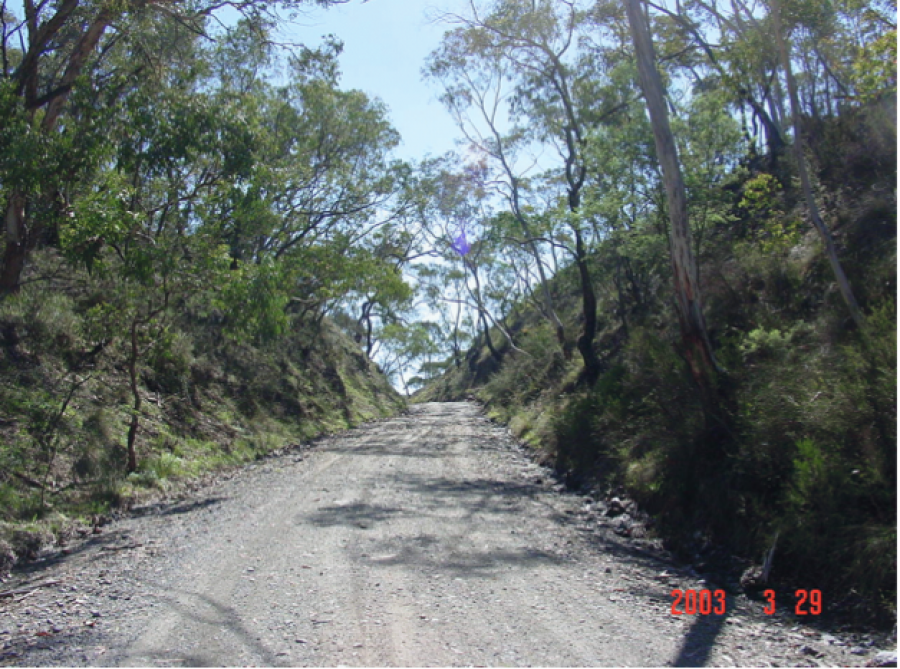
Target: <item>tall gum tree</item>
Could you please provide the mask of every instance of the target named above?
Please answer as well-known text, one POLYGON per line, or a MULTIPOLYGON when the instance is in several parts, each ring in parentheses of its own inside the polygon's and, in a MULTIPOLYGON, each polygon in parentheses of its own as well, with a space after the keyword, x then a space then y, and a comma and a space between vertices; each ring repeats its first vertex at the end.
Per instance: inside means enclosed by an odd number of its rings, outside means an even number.
POLYGON ((549 285, 545 259, 539 246, 540 236, 534 228, 527 201, 527 171, 517 169, 517 155, 527 142, 525 130, 514 126, 505 132, 503 114, 510 98, 505 85, 507 75, 502 58, 490 49, 478 56, 486 36, 460 26, 445 34, 442 44, 430 57, 424 71, 427 76, 442 83, 444 87, 442 100, 473 149, 490 160, 500 170, 499 178, 490 178, 485 174, 482 186, 500 193, 523 234, 522 243, 533 259, 537 273, 541 297, 538 307, 543 316, 554 326, 557 339, 565 357, 571 357, 571 345, 564 325, 559 317, 549 285))
POLYGON ((854 294, 838 257, 834 240, 821 216, 813 191, 803 147, 802 113, 796 84, 792 69, 790 50, 782 19, 781 4, 779 0, 769 0, 772 21, 779 55, 788 88, 794 134, 793 148, 802 189, 812 223, 823 244, 841 294, 855 323, 860 330, 864 329, 865 320, 856 300, 854 294))
POLYGON ((670 127, 663 83, 657 67, 649 26, 640 0, 626 0, 626 9, 632 35, 641 84, 651 121, 658 158, 662 171, 670 219, 669 242, 677 309, 684 351, 691 373, 700 390, 708 416, 716 410, 716 376, 720 369, 716 361, 708 335, 702 308, 698 270, 693 251, 688 215, 686 194, 675 141, 670 127))
POLYGON ((582 379, 592 386, 599 377, 602 367, 594 347, 597 330, 597 299, 588 262, 588 246, 579 212, 587 171, 584 154, 588 131, 605 117, 618 111, 623 105, 609 105, 593 99, 587 110, 580 94, 578 75, 572 62, 578 39, 578 30, 585 16, 570 0, 556 0, 552 2, 503 2, 493 6, 490 12, 483 14, 470 2, 470 18, 458 17, 452 20, 462 23, 464 28, 484 37, 471 42, 481 45, 483 53, 489 57, 497 55, 509 65, 510 75, 517 79, 515 108, 531 128, 536 139, 549 138, 559 156, 569 215, 565 217, 574 238, 574 248, 569 248, 579 276, 583 323, 576 345, 584 364, 582 379), (611 108, 600 114, 596 108, 611 108))

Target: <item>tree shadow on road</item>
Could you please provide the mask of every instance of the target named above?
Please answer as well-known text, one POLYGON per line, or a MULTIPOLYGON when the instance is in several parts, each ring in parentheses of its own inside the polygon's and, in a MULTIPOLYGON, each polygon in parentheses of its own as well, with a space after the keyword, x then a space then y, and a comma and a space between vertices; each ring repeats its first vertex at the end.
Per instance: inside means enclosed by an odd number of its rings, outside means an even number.
POLYGON ((361 443, 344 440, 336 440, 331 443, 321 445, 316 449, 320 452, 334 453, 358 456, 399 457, 422 458, 437 458, 446 459, 466 456, 462 454, 448 453, 448 444, 440 440, 432 440, 428 445, 418 442, 412 444, 403 442, 397 435, 392 435, 383 435, 384 439, 369 439, 361 443))
POLYGON ((434 512, 446 509, 459 508, 463 510, 465 519, 473 519, 477 516, 488 518, 493 515, 519 514, 535 505, 540 506, 543 517, 558 522, 564 520, 564 515, 541 500, 541 493, 546 491, 538 484, 531 482, 518 482, 484 477, 478 478, 460 479, 407 474, 394 477, 394 484, 411 493, 421 500, 420 506, 434 512))
MULTIPOLYGON (((152 660, 157 664, 164 663, 171 665, 174 661, 184 666, 202 667, 231 666, 247 662, 234 656, 232 652, 225 650, 219 654, 209 647, 210 638, 226 631, 244 648, 256 655, 256 659, 264 666, 275 666, 282 663, 273 650, 266 647, 242 621, 240 613, 232 607, 223 604, 204 594, 182 591, 172 591, 170 595, 155 595, 154 597, 182 619, 210 627, 214 632, 207 635, 200 635, 195 639, 193 649, 185 652, 173 651, 151 651, 145 652, 139 649, 125 650, 123 656, 115 659, 152 660), (192 600, 193 606, 178 601, 179 596, 192 600), (208 613, 202 613, 201 609, 207 609, 208 613)), ((163 647, 172 647, 175 639, 168 639, 163 643, 163 647)), ((184 630, 176 625, 175 630, 184 630)))
POLYGON ((380 554, 372 557, 367 554, 356 556, 359 562, 372 567, 406 567, 428 573, 441 574, 454 578, 490 578, 509 568, 532 569, 559 564, 564 561, 560 556, 548 551, 523 546, 480 548, 459 537, 452 537, 450 541, 426 533, 410 537, 393 537, 375 543, 370 550, 380 554))
POLYGON ((352 526, 367 528, 376 523, 382 522, 405 512, 402 508, 370 504, 360 503, 337 504, 321 507, 312 514, 303 514, 296 517, 297 524, 309 523, 321 527, 352 526))
POLYGON ((192 501, 177 503, 165 503, 151 504, 140 507, 136 507, 129 512, 133 516, 140 517, 150 515, 155 515, 164 516, 184 514, 208 508, 219 504, 231 498, 219 496, 192 501))
POLYGON ((107 529, 101 533, 92 535, 86 538, 77 540, 73 543, 51 553, 32 562, 28 562, 16 566, 12 574, 13 579, 9 587, 26 587, 32 580, 43 578, 42 573, 53 567, 66 563, 83 554, 95 551, 114 551, 137 547, 128 531, 123 529, 107 529))

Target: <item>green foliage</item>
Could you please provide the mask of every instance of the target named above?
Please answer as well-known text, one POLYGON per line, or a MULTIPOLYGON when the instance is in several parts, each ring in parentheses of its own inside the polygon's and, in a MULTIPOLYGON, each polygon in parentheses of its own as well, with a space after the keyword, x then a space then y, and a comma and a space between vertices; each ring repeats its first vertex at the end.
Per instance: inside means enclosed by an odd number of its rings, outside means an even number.
POLYGON ((745 362, 761 359, 772 359, 780 361, 786 361, 797 356, 791 356, 795 338, 798 338, 809 329, 802 323, 796 323, 788 330, 783 331, 778 329, 768 330, 761 328, 753 329, 744 336, 738 347, 745 362))
MULTIPOLYGON (((895 281, 895 126, 889 97, 896 90, 896 3, 806 0, 783 3, 804 113, 804 132, 831 215, 842 224, 841 253, 849 256, 869 323, 851 331, 831 307, 835 298, 820 253, 802 234, 801 211, 783 157, 779 90, 784 91, 765 6, 749 21, 724 5, 687 3, 651 12, 679 148, 711 337, 725 367, 717 416, 701 402, 678 343, 680 334, 671 307, 667 217, 651 128, 638 99, 635 66, 621 4, 601 2, 587 11, 567 3, 502 0, 459 22, 428 62, 428 73, 445 84, 444 100, 479 150, 407 165, 390 156, 399 141, 384 104, 360 91, 341 90, 338 39, 283 56, 272 47, 272 23, 263 8, 210 40, 198 37, 208 26, 113 2, 116 20, 72 85, 57 89, 75 45, 73 20, 89 20, 97 5, 64 17, 43 54, 27 61, 16 42, 27 25, 3 31, 5 68, 0 77, 0 202, 23 196, 29 260, 19 292, 0 301, 0 512, 8 521, 50 514, 51 504, 91 512, 175 486, 206 468, 235 465, 295 441, 388 413, 400 406, 360 350, 360 344, 396 382, 413 388, 450 369, 444 396, 477 393, 524 438, 549 449, 558 468, 578 479, 620 484, 660 518, 660 531, 685 541, 698 531, 752 557, 780 530, 780 572, 889 602, 896 570, 896 314, 891 294, 895 281), (573 257, 582 256, 600 307, 595 346, 605 370, 593 388, 583 387, 573 334, 587 323, 573 257), (29 61, 39 89, 66 96, 59 120, 15 78, 29 61), (451 244, 465 223, 470 250, 463 258, 451 244), (138 469, 126 477, 126 445, 137 451, 138 469), (356 346, 337 333, 327 314, 357 337, 356 346), (541 153, 542 175, 527 167, 532 151, 541 153), (416 289, 435 313, 417 315, 416 289), (553 311, 562 319, 568 342, 557 340, 553 311), (878 100, 878 114, 860 107, 878 100)), ((38 24, 52 27, 57 4, 38 6, 38 24)))
POLYGON ((558 470, 568 472, 590 472, 597 477, 614 479, 621 476, 622 453, 615 439, 615 426, 622 420, 628 400, 623 382, 626 372, 624 365, 617 365, 602 375, 592 390, 578 392, 566 402, 553 421, 552 427, 555 446, 555 465, 558 470))
POLYGON ((781 186, 776 178, 770 174, 763 172, 745 181, 742 190, 742 196, 738 206, 750 217, 752 234, 760 253, 767 255, 782 254, 799 244, 805 228, 800 218, 787 216, 782 210, 781 186))
POLYGON ((861 48, 852 64, 852 70, 859 96, 862 101, 872 101, 888 95, 892 92, 896 93, 897 83, 897 33, 895 27, 861 48))
POLYGON ((289 320, 285 309, 290 299, 283 289, 285 282, 284 268, 271 262, 257 265, 242 264, 226 276, 216 304, 224 311, 228 318, 228 330, 233 338, 242 339, 248 336, 263 341, 271 341, 282 335, 287 329, 289 320))
MULTIPOLYGON (((183 481, 206 470, 239 464, 291 443, 396 411, 402 404, 383 380, 378 379, 356 348, 326 321, 318 326, 293 317, 284 333, 265 345, 225 337, 222 326, 186 311, 166 314, 166 326, 143 331, 138 343, 147 350, 140 358, 138 381, 142 402, 137 443, 139 455, 138 471, 126 476, 126 435, 133 412, 127 364, 132 355, 130 333, 121 326, 143 312, 146 293, 113 285, 97 273, 72 268, 65 290, 47 295, 36 282, 0 303, 0 403, 4 417, 0 447, 0 499, 3 505, 2 518, 11 521, 45 517, 53 507, 76 513, 91 513, 181 486, 183 481), (92 304, 101 294, 106 301, 92 304)), ((60 258, 40 254, 35 268, 52 272, 60 258)))
POLYGON ((778 202, 777 196, 780 191, 780 186, 773 175, 765 173, 761 173, 744 182, 742 198, 739 205, 747 210, 752 216, 761 216, 768 215, 776 206, 778 202))
MULTIPOLYGON (((747 178, 742 170, 708 201, 726 213, 707 232, 704 295, 717 353, 727 370, 723 408, 730 433, 710 426, 677 346, 678 331, 668 309, 664 238, 649 215, 632 222, 629 230, 609 235, 595 254, 601 311, 617 315, 604 324, 596 345, 609 362, 608 371, 592 390, 574 387, 572 369, 564 364, 542 376, 553 338, 545 331, 545 347, 528 348, 534 314, 518 312, 510 331, 517 344, 545 361, 509 354, 478 392, 498 418, 510 421, 511 429, 546 452, 572 482, 595 481, 605 487, 621 485, 655 517, 657 530, 690 558, 697 549, 695 533, 722 543, 737 553, 755 560, 771 547, 773 535, 780 533, 773 578, 825 590, 829 598, 851 603, 859 620, 892 615, 896 584, 896 312, 892 293, 895 256, 890 242, 855 251, 856 225, 874 235, 895 211, 881 202, 875 215, 858 209, 858 200, 844 193, 832 214, 847 222, 846 252, 866 268, 867 327, 855 332, 833 310, 833 290, 821 251, 799 228, 801 200, 769 173, 747 178), (553 415, 547 430, 535 427, 539 415, 553 415)), ((627 198, 590 201, 590 215, 615 215, 627 222, 627 198)), ((454 398, 470 391, 474 370, 444 382, 441 390, 454 398)), ((560 270, 552 284, 558 295, 572 289, 571 271, 560 270)), ((843 144, 828 144, 836 162, 858 142, 855 134, 843 144)), ((881 177, 885 160, 878 169, 855 173, 853 184, 881 177)), ((475 366, 487 359, 481 347, 469 353, 475 366)), ((577 322, 572 309, 566 312, 566 325, 577 322)), ((827 134, 830 143, 844 136, 827 134)))
POLYGON ((535 399, 545 390, 564 368, 565 363, 553 330, 549 323, 544 321, 529 327, 524 328, 519 343, 522 352, 508 353, 504 364, 498 373, 493 376, 484 387, 483 396, 489 399, 489 405, 497 405, 508 411, 509 407, 525 404, 535 399))

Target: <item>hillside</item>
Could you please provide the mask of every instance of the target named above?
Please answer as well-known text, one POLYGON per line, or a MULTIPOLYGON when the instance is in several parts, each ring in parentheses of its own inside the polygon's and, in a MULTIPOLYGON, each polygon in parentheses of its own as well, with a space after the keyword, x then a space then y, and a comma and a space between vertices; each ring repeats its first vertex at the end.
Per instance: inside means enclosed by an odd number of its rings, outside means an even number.
MULTIPOLYGON (((808 225, 803 201, 786 164, 775 175, 753 164, 732 174, 714 197, 723 204, 722 222, 706 230, 700 246, 700 273, 710 338, 725 373, 721 392, 727 403, 720 429, 710 428, 683 356, 677 321, 673 316, 670 273, 663 238, 636 234, 604 241, 589 260, 599 297, 600 328, 594 346, 604 370, 593 389, 583 382, 581 358, 565 356, 556 343, 551 325, 532 304, 516 303, 504 323, 517 351, 496 327, 489 333, 503 360, 499 361, 480 336, 462 362, 420 392, 417 401, 454 400, 474 396, 574 486, 596 487, 609 497, 628 494, 650 515, 651 530, 704 570, 742 571, 774 547, 773 582, 821 588, 838 611, 892 617, 896 588, 896 162, 894 102, 820 125, 811 140, 817 177, 850 282, 868 319, 868 332, 858 332, 838 295, 818 238, 808 225), (627 275, 616 270, 626 252, 632 257, 627 275), (778 183, 760 197, 759 184, 778 183)), ((552 293, 566 327, 576 332, 580 319, 577 278, 572 266, 551 279, 552 293)))
POLYGON ((139 356, 136 360, 138 409, 130 378, 131 341, 110 323, 98 324, 96 309, 101 294, 111 285, 84 272, 62 272, 60 259, 47 252, 37 258, 20 293, 0 303, 0 555, 5 570, 13 560, 10 543, 20 559, 34 556, 55 534, 66 537, 77 519, 89 519, 155 496, 175 493, 190 480, 211 471, 248 462, 274 451, 402 410, 406 404, 353 342, 326 318, 315 324, 292 318, 286 333, 261 339, 230 336, 224 313, 206 309, 203 292, 186 301, 153 325, 142 324, 139 356), (130 471, 127 447, 132 417, 139 416, 134 438, 136 466, 130 471))

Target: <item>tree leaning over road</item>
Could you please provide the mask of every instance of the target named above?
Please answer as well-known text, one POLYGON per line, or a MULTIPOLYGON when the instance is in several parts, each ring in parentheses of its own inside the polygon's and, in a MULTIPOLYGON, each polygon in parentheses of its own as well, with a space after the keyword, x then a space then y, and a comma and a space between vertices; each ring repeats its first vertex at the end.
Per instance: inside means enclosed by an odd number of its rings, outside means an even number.
POLYGON ((65 119, 65 107, 74 90, 85 85, 101 90, 104 84, 92 69, 92 62, 104 60, 114 43, 128 33, 134 21, 147 12, 161 14, 174 24, 179 24, 198 34, 204 34, 204 20, 222 7, 229 6, 257 20, 280 5, 297 8, 305 4, 329 5, 342 4, 347 0, 299 0, 295 2, 271 3, 266 0, 240 0, 222 3, 214 0, 197 4, 182 2, 109 2, 87 3, 80 0, 64 0, 58 4, 23 0, 24 20, 18 23, 7 12, 3 3, 2 68, 0 72, 0 100, 15 117, 20 136, 15 138, 17 146, 4 147, 4 151, 16 154, 27 167, 11 175, 3 174, 7 196, 4 204, 5 245, 0 272, 0 295, 17 292, 28 255, 40 243, 48 218, 31 214, 43 206, 62 214, 60 193, 50 186, 57 174, 47 174, 45 165, 36 162, 35 149, 46 155, 61 151, 77 132, 78 119, 65 119), (15 48, 13 39, 16 35, 25 49, 15 48))

